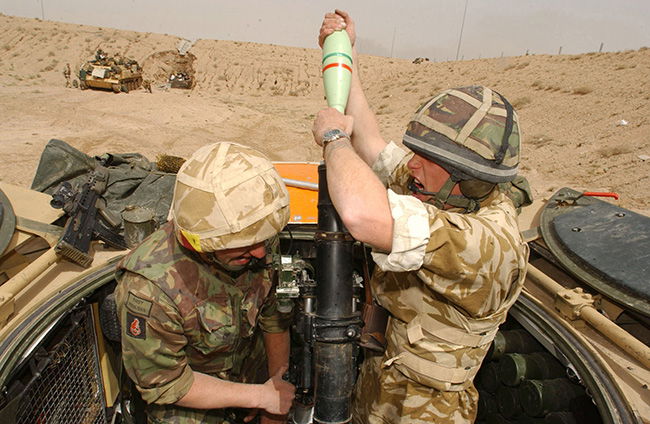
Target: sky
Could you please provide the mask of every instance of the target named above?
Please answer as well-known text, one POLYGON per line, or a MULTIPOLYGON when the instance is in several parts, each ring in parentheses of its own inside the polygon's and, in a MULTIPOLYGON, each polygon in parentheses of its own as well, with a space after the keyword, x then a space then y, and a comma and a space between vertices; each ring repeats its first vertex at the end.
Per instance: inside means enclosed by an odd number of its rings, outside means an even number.
POLYGON ((324 13, 340 8, 349 12, 357 25, 358 49, 361 53, 403 58, 426 57, 433 61, 444 61, 530 54, 574 54, 600 51, 617 51, 650 47, 650 0, 356 0, 352 1, 304 0, 116 0, 104 1, 73 0, 0 0, 0 13, 12 16, 42 18, 46 20, 148 32, 171 34, 192 40, 200 38, 244 41, 300 47, 317 48, 317 33, 324 13))

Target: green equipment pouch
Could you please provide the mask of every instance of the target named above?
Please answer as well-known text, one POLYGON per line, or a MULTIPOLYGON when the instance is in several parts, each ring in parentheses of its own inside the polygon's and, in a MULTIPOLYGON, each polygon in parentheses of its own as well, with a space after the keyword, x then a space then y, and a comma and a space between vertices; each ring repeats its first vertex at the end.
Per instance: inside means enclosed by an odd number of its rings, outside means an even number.
POLYGON ((523 176, 519 175, 512 181, 499 184, 499 189, 511 199, 518 213, 521 211, 521 208, 532 204, 533 198, 531 189, 528 180, 523 176))

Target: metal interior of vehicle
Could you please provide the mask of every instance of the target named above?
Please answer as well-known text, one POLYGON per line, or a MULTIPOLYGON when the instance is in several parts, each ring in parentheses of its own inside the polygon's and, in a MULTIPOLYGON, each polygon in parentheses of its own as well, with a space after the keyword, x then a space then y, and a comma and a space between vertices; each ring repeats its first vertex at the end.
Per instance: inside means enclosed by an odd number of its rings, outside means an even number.
MULTIPOLYGON (((103 301, 111 293, 114 286, 113 270, 124 251, 107 251, 96 245, 94 266, 85 271, 73 264, 56 264, 64 269, 63 282, 35 281, 40 292, 51 293, 17 310, 19 322, 8 321, 0 330, 0 423, 101 423, 130 422, 124 418, 125 409, 120 405, 119 346, 105 336, 98 321, 103 301)), ((478 423, 505 422, 532 422, 536 420, 570 419, 577 423, 639 423, 647 421, 647 394, 647 370, 620 351, 610 358, 602 353, 618 349, 582 321, 569 319, 557 311, 557 300, 533 284, 527 282, 526 289, 514 306, 500 332, 504 338, 511 331, 521 331, 534 339, 532 353, 537 351, 556 362, 548 366, 563 369, 562 375, 547 379, 522 377, 516 384, 505 384, 493 375, 506 355, 525 357, 532 352, 527 343, 513 349, 503 349, 499 356, 492 352, 485 361, 475 381, 481 395, 478 423), (546 395, 547 388, 559 384, 554 380, 562 380, 560 396, 565 396, 570 388, 575 395, 569 406, 563 406, 562 401, 539 400, 537 406, 530 406, 533 398, 522 400, 516 392, 518 387, 526 386, 529 393, 546 395)), ((312 309, 313 299, 300 300, 302 285, 313 285, 312 277, 317 271, 316 226, 308 224, 291 224, 281 235, 281 253, 290 257, 294 268, 287 274, 282 288, 290 301, 301 302, 297 310, 312 309)), ((554 261, 542 239, 531 241, 531 264, 571 288, 581 285, 554 261)), ((648 345, 648 323, 602 298, 598 307, 648 345)), ((297 399, 305 404, 297 405, 293 423, 312 423, 314 394, 306 389, 297 399)), ((360 262, 364 248, 358 244, 354 248, 354 295, 358 302, 367 273, 360 262)))

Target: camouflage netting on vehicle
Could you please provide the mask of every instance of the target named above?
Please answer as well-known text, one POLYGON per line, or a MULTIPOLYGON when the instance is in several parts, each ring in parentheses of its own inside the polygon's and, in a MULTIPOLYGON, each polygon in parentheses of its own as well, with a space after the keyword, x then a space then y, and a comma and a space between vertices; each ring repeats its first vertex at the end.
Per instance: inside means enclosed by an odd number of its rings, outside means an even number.
POLYGON ((176 175, 159 171, 156 165, 141 154, 136 153, 114 154, 109 153, 94 157, 88 156, 61 140, 52 139, 47 144, 42 154, 31 188, 51 195, 61 183, 67 181, 74 187, 79 187, 87 181, 89 173, 98 165, 106 167, 109 172, 107 190, 101 195, 106 199, 108 211, 119 217, 128 206, 146 207, 153 212, 159 225, 166 221, 171 203, 176 175))

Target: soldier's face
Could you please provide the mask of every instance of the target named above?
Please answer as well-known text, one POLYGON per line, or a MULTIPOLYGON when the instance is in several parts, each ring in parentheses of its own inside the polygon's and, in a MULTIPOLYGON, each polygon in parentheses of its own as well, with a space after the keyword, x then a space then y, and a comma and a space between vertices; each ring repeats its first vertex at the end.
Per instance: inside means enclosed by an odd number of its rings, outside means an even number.
POLYGON ((213 253, 215 259, 225 266, 233 268, 242 268, 249 264, 253 258, 262 259, 266 256, 266 247, 265 242, 261 242, 254 245, 217 251, 213 253))
MULTIPOLYGON (((439 191, 450 176, 450 175, 445 169, 433 162, 417 154, 415 154, 409 161, 407 165, 410 171, 411 176, 415 178, 414 184, 424 191, 435 193, 439 191)), ((422 201, 426 201, 431 197, 421 193, 413 193, 413 196, 422 201)), ((452 194, 461 194, 457 184, 452 191, 452 194)))

